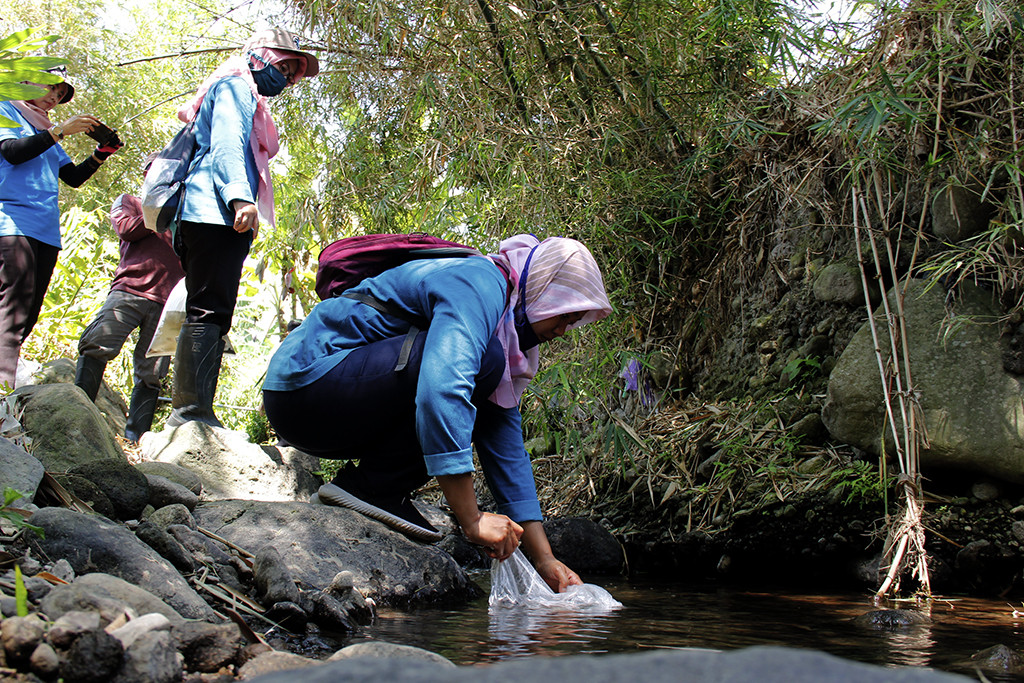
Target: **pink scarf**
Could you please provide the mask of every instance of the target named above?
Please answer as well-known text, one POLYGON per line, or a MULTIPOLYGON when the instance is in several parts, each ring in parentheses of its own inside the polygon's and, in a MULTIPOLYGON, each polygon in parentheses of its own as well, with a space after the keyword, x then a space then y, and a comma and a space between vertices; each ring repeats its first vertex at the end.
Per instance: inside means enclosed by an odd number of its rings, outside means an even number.
POLYGON ((584 312, 583 318, 569 328, 573 329, 605 317, 612 312, 598 265, 589 250, 578 241, 567 238, 549 238, 540 243, 533 235, 523 234, 504 240, 499 247, 499 252, 489 256, 512 273, 512 291, 509 303, 496 332, 504 349, 507 360, 505 372, 497 388, 488 400, 504 408, 517 407, 526 387, 535 375, 539 365, 539 351, 537 346, 524 353, 520 349, 514 322, 514 310, 522 293, 518 282, 529 259, 529 267, 522 291, 527 319, 535 322, 559 315, 584 312))
POLYGON ((12 103, 32 126, 38 131, 43 131, 49 129, 52 125, 48 112, 33 104, 28 101, 12 101, 12 103))
POLYGON ((259 95, 246 58, 241 56, 233 56, 220 65, 199 88, 194 98, 179 109, 177 117, 185 123, 194 119, 209 88, 220 79, 230 76, 240 76, 249 86, 257 102, 256 109, 253 119, 253 132, 249 139, 259 176, 257 196, 257 208, 262 219, 270 225, 275 225, 273 184, 268 161, 279 152, 279 137, 264 96, 259 95))

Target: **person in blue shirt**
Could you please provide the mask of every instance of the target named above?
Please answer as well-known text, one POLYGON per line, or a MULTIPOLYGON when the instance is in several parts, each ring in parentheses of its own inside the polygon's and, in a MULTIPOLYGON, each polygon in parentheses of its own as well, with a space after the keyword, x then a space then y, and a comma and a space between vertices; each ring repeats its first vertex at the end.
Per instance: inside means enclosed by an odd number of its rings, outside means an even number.
POLYGON ((221 427, 212 407, 227 333, 230 327, 243 265, 261 220, 274 224, 273 186, 268 162, 279 150, 278 134, 265 99, 280 94, 284 88, 319 72, 319 62, 312 54, 300 50, 292 33, 276 28, 257 33, 243 45, 243 54, 229 58, 200 86, 195 97, 177 112, 183 122, 193 121, 197 147, 185 184, 185 190, 174 233, 174 246, 184 268, 187 294, 185 316, 174 359, 172 411, 166 425, 176 427, 193 420, 221 427))
POLYGON ((89 132, 101 124, 97 117, 87 114, 75 115, 58 124, 51 123, 50 113, 57 105, 69 102, 75 93, 72 85, 65 82, 43 86, 47 93, 33 100, 0 102, 0 115, 15 123, 14 127, 0 127, 0 387, 14 388, 21 347, 37 321, 61 246, 58 180, 72 187, 79 187, 95 173, 103 162, 122 145, 115 135, 107 144, 97 147, 82 163, 75 164, 60 145, 64 137, 89 132))
POLYGON ((519 235, 503 242, 497 255, 414 260, 367 279, 337 297, 322 301, 283 341, 270 362, 262 390, 267 418, 283 442, 322 458, 352 460, 316 493, 317 502, 348 507, 381 521, 415 539, 432 542, 442 537, 411 504, 411 493, 435 476, 465 536, 495 559, 504 560, 521 544, 540 574, 555 591, 580 582, 579 576, 554 557, 545 534, 529 457, 524 446, 518 401, 539 366, 538 344, 561 337, 569 329, 607 316, 611 310, 597 263, 585 246, 575 240, 519 235), (474 490, 474 446, 485 478, 498 506, 498 513, 480 511, 474 490))

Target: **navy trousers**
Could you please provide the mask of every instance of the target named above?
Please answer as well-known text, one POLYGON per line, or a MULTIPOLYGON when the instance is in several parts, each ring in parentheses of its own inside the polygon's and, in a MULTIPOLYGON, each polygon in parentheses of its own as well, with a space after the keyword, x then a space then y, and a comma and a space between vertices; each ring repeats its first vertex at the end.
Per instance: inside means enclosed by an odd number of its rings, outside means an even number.
MULTIPOLYGON (((300 450, 325 459, 359 460, 359 467, 343 470, 338 484, 350 482, 367 493, 408 493, 425 484, 429 479, 415 431, 415 393, 426 333, 421 332, 414 342, 407 366, 401 371, 394 370, 405 336, 373 343, 353 351, 328 374, 307 386, 293 391, 263 391, 266 416, 281 439, 300 450)), ((483 355, 472 398, 475 405, 485 402, 498 385, 506 364, 504 352, 497 338, 492 337, 483 355)))

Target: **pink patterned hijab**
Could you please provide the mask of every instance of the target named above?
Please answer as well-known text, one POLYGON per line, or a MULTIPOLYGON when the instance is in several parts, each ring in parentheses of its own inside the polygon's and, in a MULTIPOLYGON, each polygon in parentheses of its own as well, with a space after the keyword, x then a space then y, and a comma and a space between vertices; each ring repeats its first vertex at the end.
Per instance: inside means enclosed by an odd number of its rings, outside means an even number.
MULTIPOLYGON (((268 161, 279 152, 279 137, 264 96, 259 95, 256 85, 251 75, 249 57, 233 56, 221 64, 202 84, 193 98, 179 109, 178 118, 186 123, 194 119, 209 88, 220 79, 230 76, 237 76, 244 79, 258 102, 253 119, 253 132, 250 142, 259 176, 259 183, 257 195, 257 205, 261 218, 271 225, 275 225, 273 184, 268 161)), ((302 63, 300 73, 305 73, 305 58, 298 54, 269 47, 253 48, 253 53, 271 65, 287 59, 300 59, 302 63)))
POLYGON ((600 270, 592 254, 581 242, 567 238, 548 238, 542 242, 532 235, 524 234, 504 240, 499 247, 499 252, 489 256, 511 273, 513 289, 509 303, 497 331, 508 361, 503 377, 490 400, 500 406, 508 408, 517 406, 526 387, 535 375, 539 365, 539 352, 537 346, 525 352, 520 350, 514 320, 514 310, 522 295, 527 320, 535 322, 559 315, 584 312, 584 316, 568 328, 573 329, 605 317, 611 313, 611 306, 605 290, 600 270), (527 280, 519 285, 525 269, 527 280))

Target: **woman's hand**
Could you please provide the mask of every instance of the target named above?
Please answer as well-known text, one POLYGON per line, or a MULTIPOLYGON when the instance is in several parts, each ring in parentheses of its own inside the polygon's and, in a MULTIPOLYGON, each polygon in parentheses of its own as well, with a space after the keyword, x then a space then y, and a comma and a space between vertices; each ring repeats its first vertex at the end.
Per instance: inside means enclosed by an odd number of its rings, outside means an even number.
POLYGON ((100 124, 100 121, 94 116, 87 114, 73 116, 62 123, 61 126, 64 136, 90 131, 100 124))
POLYGON ((538 573, 552 589, 558 592, 563 592, 569 585, 582 585, 580 577, 563 563, 555 558, 544 530, 543 524, 539 521, 529 521, 523 523, 524 529, 522 540, 524 550, 531 560, 538 573))
POLYGON ((523 527, 504 515, 482 512, 475 522, 461 525, 463 532, 469 541, 483 547, 485 552, 489 557, 500 560, 506 560, 519 546, 521 537, 523 533, 523 527))
POLYGON ((560 561, 552 557, 536 563, 535 568, 540 576, 544 579, 551 589, 559 593, 564 592, 569 585, 582 585, 582 581, 579 576, 560 561))
POLYGON ((235 213, 233 228, 236 232, 243 233, 251 230, 255 231, 258 228, 259 222, 258 210, 255 204, 241 200, 236 200, 232 202, 235 213))

